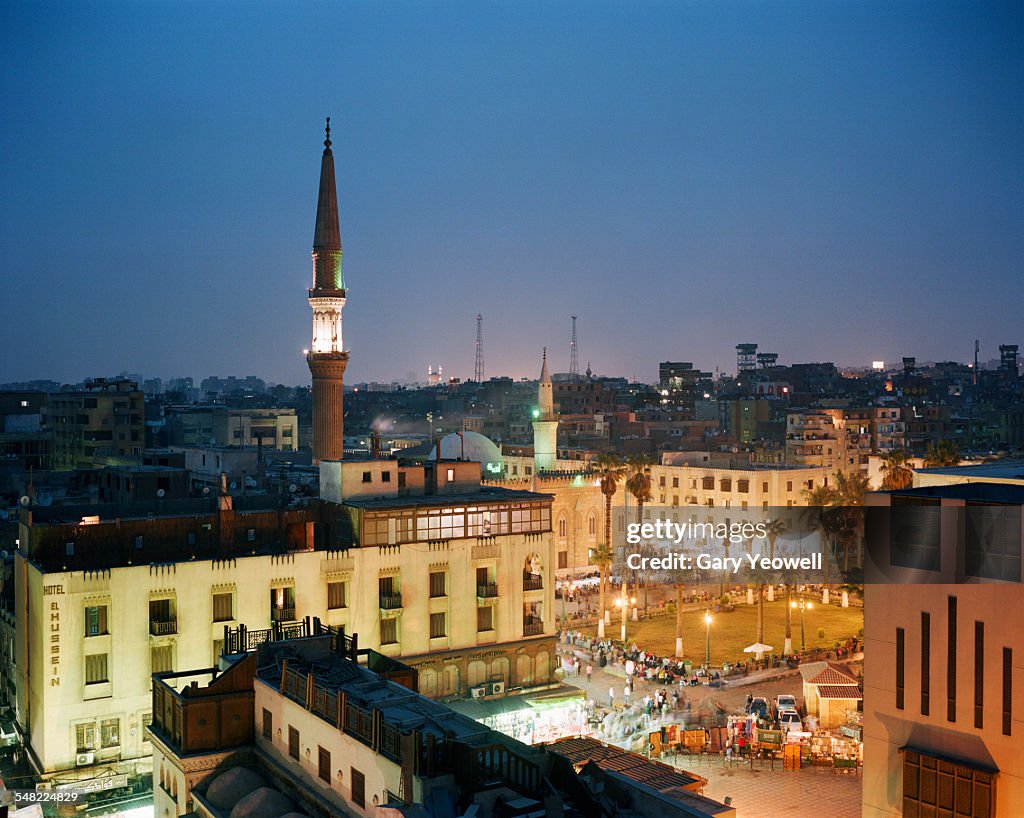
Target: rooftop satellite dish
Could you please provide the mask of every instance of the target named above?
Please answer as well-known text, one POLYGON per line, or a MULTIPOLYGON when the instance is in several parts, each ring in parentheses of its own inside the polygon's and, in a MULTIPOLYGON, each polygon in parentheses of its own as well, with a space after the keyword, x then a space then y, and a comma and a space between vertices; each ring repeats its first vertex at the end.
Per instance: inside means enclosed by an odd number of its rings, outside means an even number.
POLYGON ((229 489, 233 490, 237 488, 237 484, 234 480, 229 485, 229 489))
POLYGON ((297 486, 294 482, 289 485, 289 491, 293 493, 297 491, 297 486))
POLYGON ((161 488, 156 493, 157 497, 159 498, 163 498, 166 494, 165 490, 161 488))
POLYGON ((210 486, 205 486, 202 491, 203 495, 209 495, 210 493, 210 486))
POLYGON ((30 504, 30 498, 27 496, 22 496, 19 500, 19 504, 23 507, 28 507, 30 504))
POLYGON ((0 559, 6 560, 7 559, 9 555, 6 549, 2 551, 0 551, 0 559))
POLYGON ((9 518, 9 514, 7 510, 3 509, 5 510, 0 510, 0 519, 4 519, 5 520, 9 518))
POLYGON ((39 505, 46 507, 52 505, 53 501, 53 495, 48 492, 40 492, 37 498, 39 505))
POLYGON ((249 476, 246 480, 246 485, 249 487, 255 487, 257 486, 257 482, 254 478, 250 477, 249 476))

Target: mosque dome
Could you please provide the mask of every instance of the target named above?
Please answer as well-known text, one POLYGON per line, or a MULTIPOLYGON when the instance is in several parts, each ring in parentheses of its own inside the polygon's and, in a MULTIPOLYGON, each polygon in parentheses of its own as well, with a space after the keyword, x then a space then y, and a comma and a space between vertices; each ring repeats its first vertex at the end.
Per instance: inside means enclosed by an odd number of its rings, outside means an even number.
MULTIPOLYGON (((465 460, 480 462, 482 477, 500 477, 503 471, 503 459, 499 447, 487 437, 479 433, 471 431, 466 431, 459 433, 451 433, 440 440, 441 459, 465 460)), ((437 453, 435 447, 429 456, 430 461, 436 459, 437 453)))

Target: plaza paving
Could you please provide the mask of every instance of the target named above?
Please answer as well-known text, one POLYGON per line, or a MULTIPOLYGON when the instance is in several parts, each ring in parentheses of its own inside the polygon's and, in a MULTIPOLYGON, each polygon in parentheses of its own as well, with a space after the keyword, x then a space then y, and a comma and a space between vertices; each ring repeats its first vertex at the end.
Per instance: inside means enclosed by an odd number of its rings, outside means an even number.
POLYGON ((703 794, 718 801, 731 797, 738 818, 805 818, 810 815, 826 818, 858 818, 861 814, 861 776, 848 773, 840 773, 827 768, 806 768, 800 771, 784 771, 780 762, 776 762, 774 771, 768 766, 751 768, 748 762, 735 761, 728 763, 722 757, 708 755, 699 760, 697 756, 681 756, 676 764, 709 779, 703 794))

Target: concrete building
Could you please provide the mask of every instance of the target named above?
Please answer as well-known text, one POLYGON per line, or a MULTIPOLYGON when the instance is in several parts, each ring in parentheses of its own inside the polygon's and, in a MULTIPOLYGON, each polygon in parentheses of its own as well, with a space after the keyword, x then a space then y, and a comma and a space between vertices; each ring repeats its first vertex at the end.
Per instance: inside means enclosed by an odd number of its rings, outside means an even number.
POLYGON ((261 445, 269 449, 295 451, 299 446, 298 418, 294 409, 270 409, 256 408, 234 409, 218 405, 168 407, 164 414, 169 445, 175 447, 245 447, 261 445))
POLYGON ((348 363, 348 352, 344 351, 342 331, 342 310, 346 302, 346 290, 342 267, 342 254, 334 166, 328 117, 321 168, 318 202, 313 247, 313 285, 307 294, 313 317, 312 342, 306 357, 312 377, 313 427, 312 449, 314 462, 341 459, 344 452, 343 376, 348 363))
POLYGON ((145 444, 145 420, 144 397, 134 381, 122 380, 108 380, 99 378, 87 382, 83 391, 61 392, 50 395, 50 412, 54 434, 53 453, 53 468, 59 470, 93 467, 95 454, 139 455, 145 444))
POLYGON ((864 703, 864 818, 903 815, 961 815, 976 818, 1001 818, 1019 815, 1024 798, 1024 719, 1024 640, 1018 623, 1024 618, 1024 589, 1021 570, 1024 485, 972 483, 868 494, 868 556, 865 592, 865 656, 864 703))
POLYGON ((500 681, 503 690, 545 688, 555 668, 553 553, 549 495, 480 486, 479 463, 455 462, 401 467, 393 460, 322 462, 325 500, 298 505, 259 495, 129 506, 56 507, 24 510, 15 562, 18 712, 34 766, 42 775, 75 780, 148 771, 149 749, 142 736, 151 673, 212 665, 221 652, 224 624, 256 628, 320 617, 326 624, 361 633, 366 645, 416 666, 425 695, 467 696, 471 688, 500 681))
POLYGON ((156 816, 195 815, 216 818, 238 815, 380 816, 475 815, 485 818, 520 815, 580 818, 596 814, 596 804, 561 757, 521 744, 416 693, 415 673, 368 650, 353 650, 349 639, 336 631, 321 636, 260 644, 255 654, 239 657, 219 676, 214 668, 154 678, 151 733, 155 763, 154 807, 156 816))

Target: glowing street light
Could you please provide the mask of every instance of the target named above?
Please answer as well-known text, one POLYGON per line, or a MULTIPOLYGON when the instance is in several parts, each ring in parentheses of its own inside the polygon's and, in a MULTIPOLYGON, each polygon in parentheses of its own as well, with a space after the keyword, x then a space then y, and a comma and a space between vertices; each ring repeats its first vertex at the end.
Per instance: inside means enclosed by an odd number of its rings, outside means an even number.
POLYGON ((706 640, 705 663, 706 667, 710 665, 710 626, 712 619, 710 612, 706 611, 704 616, 704 620, 706 625, 706 640))
POLYGON ((813 602, 805 601, 802 595, 798 603, 797 601, 791 601, 791 608, 795 609, 799 608, 800 612, 801 626, 801 652, 805 652, 805 634, 804 611, 805 609, 813 609, 813 602))

